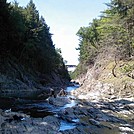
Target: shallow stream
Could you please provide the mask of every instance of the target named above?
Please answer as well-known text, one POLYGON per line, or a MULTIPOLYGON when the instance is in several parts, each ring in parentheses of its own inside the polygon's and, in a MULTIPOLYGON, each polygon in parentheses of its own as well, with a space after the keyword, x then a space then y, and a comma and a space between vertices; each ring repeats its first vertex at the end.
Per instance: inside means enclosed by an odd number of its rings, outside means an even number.
POLYGON ((60 129, 58 125, 59 130, 56 130, 65 133, 69 133, 73 134, 75 132, 86 133, 106 134, 134 134, 134 123, 133 119, 134 111, 133 112, 134 101, 129 99, 130 100, 124 99, 105 101, 98 101, 94 100, 88 101, 82 100, 78 100, 73 96, 70 95, 70 92, 75 89, 79 87, 78 85, 74 86, 70 86, 66 88, 67 96, 63 97, 57 97, 55 98, 51 97, 46 100, 27 101, 23 100, 27 103, 20 102, 22 103, 17 103, 18 105, 14 104, 11 106, 11 105, 13 101, 12 100, 6 101, 6 99, 4 104, 4 100, 0 100, 0 108, 5 109, 9 109, 11 108, 11 111, 16 112, 20 112, 24 113, 28 115, 36 120, 35 118, 42 118, 51 115, 51 117, 56 117, 57 120, 60 121, 60 129))
MULTIPOLYGON (((58 116, 61 110, 67 109, 66 108, 75 106, 77 103, 74 97, 70 95, 70 91, 74 90, 80 86, 78 85, 75 86, 70 86, 66 88, 67 96, 65 97, 61 97, 64 99, 73 98, 68 102, 70 103, 67 103, 61 106, 54 105, 50 103, 49 102, 48 100, 44 100, 32 102, 30 102, 26 104, 25 103, 23 104, 15 105, 11 107, 12 111, 18 112, 16 111, 22 111, 24 113, 28 115, 30 115, 30 117, 37 118, 41 118, 45 117, 49 115, 58 116)), ((65 121, 61 119, 60 120, 61 125, 59 131, 62 131, 75 128, 76 127, 75 125, 75 121, 76 123, 78 122, 77 118, 74 122, 73 120, 74 123, 72 123, 65 121)))

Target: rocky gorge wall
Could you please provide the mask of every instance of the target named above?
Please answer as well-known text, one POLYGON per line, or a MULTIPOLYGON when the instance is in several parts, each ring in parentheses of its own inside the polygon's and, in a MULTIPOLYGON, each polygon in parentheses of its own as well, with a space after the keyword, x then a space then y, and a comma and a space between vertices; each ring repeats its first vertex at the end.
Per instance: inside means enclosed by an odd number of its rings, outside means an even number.
MULTIPOLYGON (((75 81, 80 83, 81 87, 74 91, 73 92, 74 95, 78 96, 78 98, 83 99, 87 99, 92 98, 96 99, 113 98, 119 98, 130 97, 134 98, 134 81, 133 77, 127 76, 129 75, 121 71, 125 68, 125 66, 129 64, 133 66, 134 66, 134 62, 133 61, 129 62, 126 62, 120 61, 114 70, 117 76, 116 77, 112 74, 112 70, 115 64, 114 62, 107 62, 107 63, 103 65, 99 65, 99 68, 97 63, 92 68, 88 69, 87 73, 86 74, 81 76, 77 79, 75 81)), ((132 76, 134 76, 134 70, 128 73, 132 76)))
POLYGON ((7 97, 20 98, 37 98, 37 96, 43 93, 43 97, 45 98, 49 96, 48 95, 50 91, 50 87, 54 87, 55 90, 60 90, 60 87, 65 86, 69 80, 62 77, 58 72, 54 71, 49 74, 42 74, 39 72, 34 71, 32 68, 27 68, 25 67, 14 58, 12 57, 4 57, 0 56, 0 97, 4 97, 9 98, 7 97))
POLYGON ((86 126, 90 127, 94 124, 99 125, 102 124, 108 128, 111 127, 108 131, 106 128, 101 126, 97 126, 94 131, 91 127, 88 132, 99 134, 111 134, 109 133, 115 134, 119 133, 124 134, 122 133, 127 133, 133 134, 134 132, 133 126, 134 122, 134 90, 134 78, 133 80, 134 72, 134 64, 133 60, 131 61, 119 61, 115 68, 115 63, 114 61, 106 62, 102 62, 105 64, 96 64, 91 68, 89 68, 86 74, 82 76, 75 80, 75 81, 80 83, 81 87, 71 92, 71 94, 77 97, 80 101, 85 103, 87 105, 85 106, 81 105, 82 109, 83 107, 85 108, 93 112, 89 112, 86 115, 84 111, 85 116, 83 119, 85 124, 85 119, 89 124, 86 126), (114 67, 114 71, 115 77, 113 74, 113 69, 114 67), (125 73, 124 69, 126 70, 127 67, 127 71, 125 73), (88 106, 93 106, 91 107, 88 108, 88 106), (93 122, 89 121, 94 121, 94 123, 93 122))

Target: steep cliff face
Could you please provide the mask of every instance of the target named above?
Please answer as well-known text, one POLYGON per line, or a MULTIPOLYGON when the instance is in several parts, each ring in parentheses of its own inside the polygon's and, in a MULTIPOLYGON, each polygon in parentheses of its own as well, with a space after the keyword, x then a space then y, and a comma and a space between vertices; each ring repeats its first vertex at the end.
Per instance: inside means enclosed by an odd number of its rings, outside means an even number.
POLYGON ((115 64, 115 61, 105 61, 97 63, 91 68, 89 69, 88 70, 86 74, 78 78, 79 79, 75 80, 81 84, 81 87, 75 91, 73 93, 81 99, 100 99, 109 98, 109 99, 114 97, 117 98, 134 97, 134 60, 132 59, 129 61, 117 61, 119 62, 115 64))
MULTIPOLYGON (((52 71, 51 73, 47 74, 42 74, 39 72, 34 71, 32 68, 25 68, 27 67, 18 62, 17 61, 14 57, 9 57, 1 56, 0 59, 0 97, 6 97, 25 98, 37 98, 38 95, 42 93, 44 94, 44 99, 46 96, 47 98, 50 91, 50 87, 58 87, 65 86, 69 81, 69 79, 62 76, 58 70, 52 71)), ((61 88, 56 88, 54 89, 58 90, 61 88)))

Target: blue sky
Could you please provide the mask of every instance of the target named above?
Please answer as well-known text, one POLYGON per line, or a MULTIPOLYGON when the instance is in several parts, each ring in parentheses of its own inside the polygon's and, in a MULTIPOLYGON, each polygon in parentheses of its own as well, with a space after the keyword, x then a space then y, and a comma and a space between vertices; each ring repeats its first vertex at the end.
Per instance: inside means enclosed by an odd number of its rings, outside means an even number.
MULTIPOLYGON (((111 1, 109 0, 33 0, 37 8, 37 10, 39 10, 40 15, 42 15, 45 19, 47 24, 50 28, 50 32, 53 34, 54 34, 52 38, 56 48, 61 48, 62 52, 62 55, 65 61, 66 60, 69 62, 66 64, 78 64, 78 58, 79 52, 74 48, 77 48, 79 43, 78 38, 76 35, 76 34, 80 27, 87 26, 94 18, 98 18, 101 14, 100 12, 105 10, 107 8, 105 4, 103 3, 107 3, 111 1)), ((26 6, 29 1, 27 0, 17 0, 18 4, 22 6, 26 6)), ((12 2, 14 0, 8 0, 8 2, 12 2)))

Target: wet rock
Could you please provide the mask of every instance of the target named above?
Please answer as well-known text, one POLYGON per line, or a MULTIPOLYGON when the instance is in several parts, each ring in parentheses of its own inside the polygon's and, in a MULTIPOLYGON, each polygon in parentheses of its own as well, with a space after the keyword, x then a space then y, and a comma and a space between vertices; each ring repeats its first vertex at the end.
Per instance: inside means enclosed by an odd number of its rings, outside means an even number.
POLYGON ((84 126, 80 127, 80 126, 73 129, 63 131, 63 133, 61 130, 62 134, 91 134, 90 131, 86 130, 88 128, 82 127, 84 126))
POLYGON ((100 127, 100 122, 97 121, 93 119, 89 119, 89 122, 93 125, 98 126, 96 127, 100 127))
POLYGON ((53 98, 55 97, 50 97, 48 100, 49 103, 56 106, 64 106, 65 104, 70 103, 70 99, 65 97, 59 97, 53 98))
POLYGON ((48 116, 42 119, 43 118, 27 118, 23 121, 16 122, 16 120, 11 121, 13 122, 8 122, 4 121, 1 125, 0 133, 8 133, 6 132, 10 133, 19 134, 17 133, 22 134, 22 133, 27 134, 37 134, 48 133, 48 132, 53 134, 57 134, 60 126, 60 122, 59 121, 56 117, 52 116, 48 116))
POLYGON ((74 114, 74 112, 73 108, 67 108, 63 110, 58 114, 58 115, 60 119, 64 120, 71 123, 75 123, 77 121, 75 121, 77 118, 76 114, 74 114))
POLYGON ((48 116, 44 118, 43 118, 41 123, 40 124, 44 126, 46 130, 47 127, 48 130, 57 131, 59 130, 60 125, 60 121, 58 120, 59 119, 53 116, 48 116))

